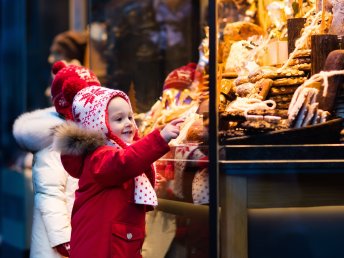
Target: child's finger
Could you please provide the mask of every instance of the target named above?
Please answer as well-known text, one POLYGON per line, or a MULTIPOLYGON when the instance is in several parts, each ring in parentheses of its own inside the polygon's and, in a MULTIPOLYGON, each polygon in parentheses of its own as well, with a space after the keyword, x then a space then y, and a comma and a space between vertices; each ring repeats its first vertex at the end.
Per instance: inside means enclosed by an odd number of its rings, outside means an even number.
POLYGON ((183 118, 179 118, 177 119, 176 119, 172 121, 171 122, 172 125, 176 125, 185 121, 185 119, 183 118))

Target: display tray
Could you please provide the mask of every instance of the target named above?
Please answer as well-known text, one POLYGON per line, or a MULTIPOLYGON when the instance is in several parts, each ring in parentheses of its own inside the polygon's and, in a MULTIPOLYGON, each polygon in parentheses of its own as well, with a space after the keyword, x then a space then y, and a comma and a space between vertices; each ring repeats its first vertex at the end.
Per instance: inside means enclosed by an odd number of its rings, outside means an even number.
POLYGON ((229 145, 223 146, 220 150, 221 156, 220 158, 221 162, 231 162, 246 161, 250 162, 255 161, 268 161, 285 160, 289 162, 296 160, 307 160, 310 162, 322 160, 330 161, 339 160, 344 162, 344 144, 301 144, 297 145, 229 145))
POLYGON ((220 145, 270 145, 303 144, 331 144, 340 142, 340 133, 343 128, 343 118, 337 118, 323 123, 305 127, 288 129, 270 132, 247 136, 243 136, 230 138, 220 138, 220 145))

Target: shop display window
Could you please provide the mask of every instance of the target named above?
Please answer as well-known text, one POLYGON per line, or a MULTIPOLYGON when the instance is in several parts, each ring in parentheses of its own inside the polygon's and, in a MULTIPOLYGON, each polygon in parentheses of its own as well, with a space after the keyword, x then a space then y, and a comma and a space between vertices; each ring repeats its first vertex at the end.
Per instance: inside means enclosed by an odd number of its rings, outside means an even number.
MULTIPOLYGON (((161 126, 177 117, 185 117, 180 136, 171 145, 171 151, 155 163, 159 178, 159 205, 156 212, 149 214, 147 239, 152 242, 160 240, 165 257, 288 257, 312 257, 311 253, 318 252, 322 258, 327 247, 332 246, 331 257, 341 257, 338 243, 331 244, 320 237, 312 236, 314 230, 320 235, 325 233, 331 239, 344 236, 332 225, 324 223, 315 228, 313 223, 333 217, 341 223, 343 193, 340 189, 341 173, 344 167, 342 146, 343 126, 343 65, 339 60, 343 57, 341 29, 336 25, 340 19, 338 10, 340 3, 324 1, 221 1, 94 1, 90 4, 90 46, 91 68, 97 71, 104 85, 127 92, 133 104, 140 133, 144 135, 152 129, 161 126), (193 73, 189 86, 169 86, 168 79, 189 75, 193 73), (273 238, 281 240, 279 251, 273 245, 273 238), (271 223, 281 234, 265 228, 271 223), (286 241, 291 240, 295 248, 289 250, 286 241), (267 232, 266 242, 257 238, 267 232), (157 240, 162 232, 171 231, 162 238, 157 240), (318 247, 320 242, 324 245, 321 251, 318 247), (278 221, 287 221, 279 226, 278 221), (167 227, 154 227, 159 224, 167 227)), ((149 243, 145 242, 143 250, 149 252, 149 243)))
POLYGON ((206 24, 206 1, 148 1, 90 1, 89 29, 90 33, 90 66, 97 74, 105 86, 125 91, 130 97, 140 135, 145 135, 153 129, 158 128, 179 117, 185 118, 179 137, 170 143, 171 151, 155 163, 157 175, 157 189, 159 204, 156 210, 147 214, 147 235, 142 250, 143 257, 209 257, 209 221, 208 210, 209 199, 208 156, 208 100, 199 105, 196 95, 197 86, 205 73, 205 64, 199 65, 199 47, 205 32, 202 25, 206 24))
MULTIPOLYGON (((89 0, 85 11, 74 8, 76 16, 87 17, 88 38, 86 63, 96 74, 103 86, 122 90, 129 94, 140 136, 144 135, 178 117, 184 117, 179 137, 171 142, 171 151, 155 163, 159 204, 155 211, 148 213, 146 240, 142 249, 143 257, 229 257, 233 258, 344 257, 341 246, 344 239, 344 193, 343 189, 344 153, 343 149, 344 121, 344 80, 343 1, 335 0, 144 0, 140 1, 118 0, 89 0)), ((1 180, 3 194, 12 191, 7 174, 9 168, 13 168, 19 152, 11 136, 12 121, 24 110, 32 110, 50 104, 43 93, 50 81, 50 66, 43 65, 48 57, 50 40, 59 32, 68 29, 68 8, 77 2, 71 1, 58 1, 54 9, 51 3, 18 1, 16 8, 4 0, 0 10, 4 18, 0 24, 2 39, 0 46, 3 68, 0 73, 3 84, 1 90, 2 151, 1 160, 3 166, 1 180)), ((1 207, 3 219, 16 217, 20 202, 10 202, 14 196, 2 195, 5 204, 12 205, 9 209, 1 207)), ((19 237, 13 237, 11 230, 1 224, 2 243, 18 242, 19 237)), ((19 175, 12 171, 11 177, 19 175)))

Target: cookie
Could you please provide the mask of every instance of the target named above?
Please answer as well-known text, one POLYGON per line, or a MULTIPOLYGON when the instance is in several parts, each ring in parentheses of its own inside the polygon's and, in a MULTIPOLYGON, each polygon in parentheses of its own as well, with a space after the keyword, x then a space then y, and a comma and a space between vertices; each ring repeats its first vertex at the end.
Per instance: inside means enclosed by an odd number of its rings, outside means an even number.
POLYGON ((294 57, 294 58, 298 58, 300 57, 305 58, 309 58, 311 55, 311 49, 300 49, 296 51, 295 50, 294 57))
POLYGON ((273 80, 273 82, 272 86, 275 87, 284 86, 299 85, 303 84, 307 79, 307 77, 289 77, 291 78, 285 77, 287 78, 282 78, 273 80))
POLYGON ((245 118, 244 111, 240 110, 231 110, 229 111, 225 111, 221 113, 220 114, 220 118, 225 120, 236 121, 244 120, 245 118))
POLYGON ((288 110, 290 103, 291 102, 279 102, 277 103, 276 104, 276 109, 284 110, 288 110))
POLYGON ((289 102, 289 104, 293 96, 293 94, 287 94, 285 95, 280 95, 272 96, 268 99, 274 100, 276 103, 283 102, 289 102))
POLYGON ((242 128, 248 129, 252 131, 259 132, 263 132, 272 131, 276 129, 276 125, 275 123, 271 123, 264 120, 259 120, 255 121, 246 121, 241 124, 242 128))
POLYGON ((310 71, 311 69, 311 63, 304 63, 302 64, 298 64, 291 66, 293 69, 297 69, 303 71, 310 71))
POLYGON ((287 111, 283 110, 273 109, 259 109, 257 110, 251 110, 247 111, 247 114, 250 115, 263 115, 264 117, 267 116, 276 116, 284 118, 287 118, 288 116, 287 111))
POLYGON ((308 64, 311 63, 311 58, 307 57, 299 57, 301 58, 296 58, 292 59, 289 63, 290 66, 301 64, 306 64, 304 63, 308 64))
POLYGON ((269 96, 284 95, 286 95, 293 94, 299 86, 284 86, 280 87, 271 87, 269 94, 269 96))
POLYGON ((262 100, 265 100, 269 93, 273 83, 273 80, 269 79, 262 79, 255 83, 255 87, 254 88, 256 93, 260 96, 262 100))
POLYGON ((262 67, 262 68, 248 75, 248 78, 250 82, 256 82, 263 78, 268 79, 275 79, 287 77, 295 77, 304 76, 305 74, 304 72, 299 70, 290 68, 286 68, 282 70, 277 69, 279 68, 271 67, 262 67))
POLYGON ((245 130, 241 128, 229 128, 228 130, 224 131, 220 131, 219 135, 221 139, 222 137, 225 138, 231 138, 245 136, 246 134, 246 130, 245 130))

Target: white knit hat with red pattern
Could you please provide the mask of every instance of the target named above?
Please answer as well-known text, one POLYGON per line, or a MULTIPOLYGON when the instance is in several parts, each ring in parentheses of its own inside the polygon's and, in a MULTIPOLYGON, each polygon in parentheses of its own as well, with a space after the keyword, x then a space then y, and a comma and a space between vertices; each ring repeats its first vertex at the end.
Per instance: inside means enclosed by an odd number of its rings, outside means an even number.
POLYGON ((110 100, 116 97, 121 97, 131 106, 129 98, 125 93, 119 90, 110 89, 105 87, 90 86, 83 89, 76 93, 73 102, 72 110, 74 119, 74 121, 82 127, 93 130, 97 130, 102 132, 109 138, 115 141, 119 145, 124 148, 126 145, 120 138, 114 135, 109 131, 108 117, 108 112, 107 110, 110 100))

